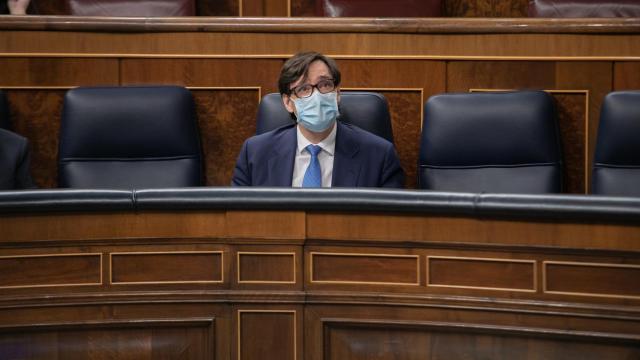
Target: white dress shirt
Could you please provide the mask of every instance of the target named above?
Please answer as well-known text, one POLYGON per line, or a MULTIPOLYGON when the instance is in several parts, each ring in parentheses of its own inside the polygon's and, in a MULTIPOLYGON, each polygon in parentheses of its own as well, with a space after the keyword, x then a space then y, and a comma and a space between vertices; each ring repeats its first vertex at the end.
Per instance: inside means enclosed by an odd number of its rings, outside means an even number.
MULTIPOLYGON (((331 187, 332 181, 333 166, 335 149, 335 144, 337 128, 335 122, 332 130, 324 140, 317 144, 322 149, 318 155, 318 159, 320 164, 322 177, 322 187, 331 187)), ((309 165, 311 160, 311 155, 305 148, 312 143, 304 136, 300 130, 300 124, 297 127, 297 147, 294 164, 292 182, 292 187, 301 187, 306 170, 309 165)))

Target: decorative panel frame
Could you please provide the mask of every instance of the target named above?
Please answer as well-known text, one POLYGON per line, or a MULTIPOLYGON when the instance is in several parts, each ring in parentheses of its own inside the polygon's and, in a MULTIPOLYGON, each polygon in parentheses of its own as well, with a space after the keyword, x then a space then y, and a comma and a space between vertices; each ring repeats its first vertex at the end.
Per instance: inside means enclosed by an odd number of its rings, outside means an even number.
POLYGON ((224 283, 225 275, 224 268, 224 251, 158 251, 156 252, 113 252, 109 253, 109 285, 122 285, 165 284, 219 284, 224 283), (178 255, 181 254, 220 254, 220 280, 198 280, 176 281, 172 280, 166 281, 136 281, 126 282, 128 281, 116 282, 113 281, 113 256, 124 256, 147 255, 178 255))
POLYGON ((464 257, 452 256, 436 256, 428 255, 427 258, 426 274, 427 288, 431 287, 444 288, 453 288, 477 290, 507 291, 531 293, 535 293, 538 292, 537 279, 538 277, 536 267, 536 260, 509 259, 499 258, 464 257), (492 262, 514 263, 525 264, 530 264, 532 267, 532 289, 508 288, 489 287, 481 286, 449 285, 431 284, 430 267, 430 261, 433 259, 456 260, 461 261, 492 262))

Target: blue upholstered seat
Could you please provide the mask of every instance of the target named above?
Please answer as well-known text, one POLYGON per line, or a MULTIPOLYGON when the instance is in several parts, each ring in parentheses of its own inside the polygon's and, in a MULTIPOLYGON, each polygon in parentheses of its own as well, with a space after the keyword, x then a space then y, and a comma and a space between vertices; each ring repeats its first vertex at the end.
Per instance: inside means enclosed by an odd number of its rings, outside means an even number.
POLYGON ((184 88, 173 86, 152 87, 122 87, 78 88, 68 91, 64 100, 59 149, 59 186, 75 188, 117 188, 121 189, 196 186, 202 184, 202 161, 194 102, 190 92, 184 88))
POLYGON ((620 91, 608 94, 605 98, 602 105, 595 154, 593 172, 593 185, 592 190, 593 194, 630 196, 640 196, 640 91, 620 91))
POLYGON ((514 193, 557 193, 562 191, 562 161, 560 139, 553 100, 547 93, 540 91, 519 91, 515 92, 469 93, 451 93, 433 96, 425 104, 421 143, 419 158, 418 180, 420 188, 444 191, 514 193))

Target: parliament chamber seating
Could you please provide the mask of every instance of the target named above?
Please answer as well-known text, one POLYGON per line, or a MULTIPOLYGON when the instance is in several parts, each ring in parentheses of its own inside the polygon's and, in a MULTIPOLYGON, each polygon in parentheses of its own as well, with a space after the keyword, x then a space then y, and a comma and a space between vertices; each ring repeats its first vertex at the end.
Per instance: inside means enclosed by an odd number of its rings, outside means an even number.
POLYGON ((621 91, 608 94, 605 98, 602 106, 593 169, 593 194, 616 196, 640 196, 640 91, 621 91))
POLYGON ((331 17, 437 17, 442 16, 442 9, 444 5, 441 0, 315 0, 316 12, 316 16, 331 17))
POLYGON ((446 191, 543 194, 562 192, 562 158, 559 132, 553 100, 547 93, 540 91, 518 91, 514 92, 474 93, 450 93, 432 96, 425 104, 419 159, 419 187, 423 189, 446 191))
POLYGON ((147 17, 164 17, 187 16, 194 16, 196 13, 196 5, 195 0, 155 0, 151 1, 129 0, 66 0, 70 15, 83 16, 124 16, 147 17))
MULTIPOLYGON (((340 114, 339 119, 344 122, 352 124, 388 140, 393 143, 393 134, 390 115, 387 101, 384 96, 378 93, 355 91, 341 91, 339 108, 340 114)), ((294 120, 284 106, 280 93, 270 93, 263 97, 258 108, 257 119, 256 134, 260 134, 293 123, 294 120)))
POLYGON ((197 186, 202 184, 202 158, 194 103, 191 93, 184 88, 173 86, 141 87, 96 87, 76 88, 68 91, 65 96, 61 123, 58 166, 59 172, 59 186, 65 188, 145 188, 197 186))
POLYGON ((542 0, 529 0, 528 13, 529 17, 558 18, 602 18, 625 17, 640 17, 640 2, 637 0, 542 0))

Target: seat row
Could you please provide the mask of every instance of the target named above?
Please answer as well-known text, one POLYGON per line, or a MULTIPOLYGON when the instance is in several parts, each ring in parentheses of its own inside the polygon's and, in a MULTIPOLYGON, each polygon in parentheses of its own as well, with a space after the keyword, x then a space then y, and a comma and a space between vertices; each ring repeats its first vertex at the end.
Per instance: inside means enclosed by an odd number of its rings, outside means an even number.
MULTIPOLYGON (((59 186, 71 188, 145 188, 202 186, 202 157, 193 97, 187 89, 175 86, 150 87, 80 87, 67 92, 64 101, 60 135, 58 163, 59 186)), ((418 188, 442 191, 545 194, 562 192, 562 150, 553 97, 542 91, 515 91, 491 93, 447 93, 431 97, 425 104, 418 168, 418 188)), ((640 196, 640 112, 640 91, 611 92, 603 102, 593 172, 593 194, 640 196)), ((387 101, 381 94, 368 92, 342 91, 340 105, 341 121, 351 123, 393 142, 393 134, 387 101)), ((256 130, 258 134, 292 123, 292 119, 284 107, 279 94, 273 93, 263 97, 258 109, 256 130)))

